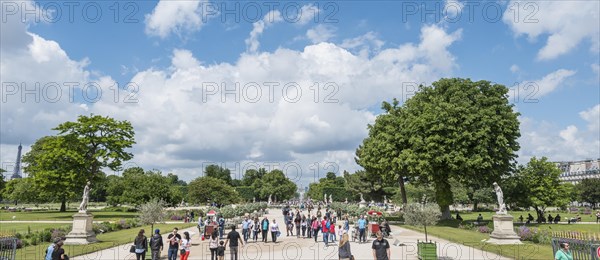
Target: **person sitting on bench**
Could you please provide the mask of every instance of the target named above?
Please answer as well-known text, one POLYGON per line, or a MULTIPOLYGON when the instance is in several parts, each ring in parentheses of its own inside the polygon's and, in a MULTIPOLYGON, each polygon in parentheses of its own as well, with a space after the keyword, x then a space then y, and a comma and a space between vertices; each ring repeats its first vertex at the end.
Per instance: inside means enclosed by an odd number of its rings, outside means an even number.
POLYGON ((547 220, 548 218, 548 223, 551 224, 552 223, 554 218, 553 218, 551 214, 549 214, 547 220))
POLYGON ((560 215, 558 213, 554 219, 554 223, 557 224, 561 219, 560 215))

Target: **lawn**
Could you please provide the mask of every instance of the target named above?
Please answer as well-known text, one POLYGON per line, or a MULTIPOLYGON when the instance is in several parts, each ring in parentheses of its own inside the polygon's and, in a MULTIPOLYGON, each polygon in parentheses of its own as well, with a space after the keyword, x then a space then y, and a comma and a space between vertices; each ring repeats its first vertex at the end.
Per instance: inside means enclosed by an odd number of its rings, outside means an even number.
POLYGON ((28 227, 31 232, 42 231, 47 228, 58 228, 62 227, 69 226, 69 224, 57 223, 0 223, 0 231, 7 231, 12 234, 12 233, 16 233, 25 234, 28 232, 28 227))
MULTIPOLYGON (((431 227, 427 227, 428 234, 442 239, 472 247, 507 257, 518 259, 553 259, 553 253, 550 245, 536 244, 530 242, 526 242, 522 245, 492 245, 481 241, 484 239, 489 239, 489 234, 487 234, 446 226, 433 226, 431 227)), ((422 232, 424 232, 423 227, 418 227, 403 225, 402 227, 422 232)))
MULTIPOLYGON (((151 229, 150 225, 141 227, 117 231, 98 235, 97 238, 102 242, 86 245, 65 246, 66 253, 70 256, 75 256, 89 253, 117 246, 132 243, 133 239, 137 234, 140 229, 145 229, 147 233, 151 229)), ((49 243, 47 243, 35 246, 30 246, 17 250, 17 255, 16 259, 21 259, 25 260, 32 259, 42 259, 45 251, 49 243)), ((196 225, 193 223, 183 223, 179 224, 158 224, 153 227, 163 230, 163 233, 172 230, 173 226, 182 229, 194 226, 196 225)))
MULTIPOLYGON (((6 221, 10 220, 21 221, 40 221, 44 220, 49 221, 71 221, 73 215, 77 213, 77 211, 58 212, 59 211, 42 211, 20 212, 10 212, 3 209, 0 213, 0 221, 6 221)), ((103 211, 90 211, 94 216, 94 221, 117 221, 121 219, 126 219, 133 218, 137 217, 138 213, 134 212, 125 212, 103 211)))
MULTIPOLYGON (((437 226, 427 227, 428 234, 444 239, 501 255, 517 259, 553 259, 552 249, 550 245, 542 244, 537 244, 527 241, 522 245, 492 245, 481 241, 485 239, 489 239, 489 234, 482 233, 472 230, 467 230, 458 228, 460 222, 455 220, 440 221, 437 226)), ((529 224, 528 227, 551 231, 574 231, 600 234, 600 224, 529 224)), ((418 227, 403 225, 403 227, 417 231, 424 232, 423 227, 418 227)), ((472 222, 472 219, 463 217, 466 222, 472 222)), ((513 226, 518 227, 522 224, 516 224, 513 226)))
MULTIPOLYGON (((474 220, 473 221, 477 219, 478 214, 481 214, 485 221, 486 220, 491 221, 494 214, 497 214, 494 212, 459 212, 464 221, 470 220, 474 220)), ((519 216, 523 216, 525 220, 530 213, 536 220, 538 215, 533 211, 512 211, 514 212, 507 212, 514 217, 514 221, 518 222, 519 216)), ((558 213, 561 217, 561 222, 567 222, 567 218, 575 217, 578 213, 556 212, 546 212, 545 217, 548 217, 548 214, 550 214, 554 217, 558 213)), ((579 214, 583 222, 596 222, 595 211, 591 215, 579 214)), ((453 217, 457 216, 454 212, 453 217)))

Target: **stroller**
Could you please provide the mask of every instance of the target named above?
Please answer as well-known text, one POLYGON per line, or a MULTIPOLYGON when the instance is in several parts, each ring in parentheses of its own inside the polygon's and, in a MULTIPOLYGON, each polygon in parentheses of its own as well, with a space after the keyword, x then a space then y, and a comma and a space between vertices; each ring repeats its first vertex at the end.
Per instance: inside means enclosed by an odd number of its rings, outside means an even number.
POLYGON ((358 237, 359 235, 359 231, 358 226, 355 226, 351 229, 349 229, 350 234, 349 235, 352 241, 353 242, 354 242, 358 241, 359 237, 358 237))

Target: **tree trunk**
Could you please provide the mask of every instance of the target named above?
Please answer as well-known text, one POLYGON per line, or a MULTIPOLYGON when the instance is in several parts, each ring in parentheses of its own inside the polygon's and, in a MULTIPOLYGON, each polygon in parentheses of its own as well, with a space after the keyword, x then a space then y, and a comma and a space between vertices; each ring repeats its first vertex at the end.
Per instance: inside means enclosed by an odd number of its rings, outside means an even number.
POLYGON ((426 224, 424 225, 425 237, 425 242, 429 241, 428 240, 427 231, 426 224))
POLYGON ((435 183, 435 187, 436 191, 435 192, 436 200, 440 208, 442 214, 441 219, 443 220, 452 219, 449 207, 453 202, 453 196, 450 185, 447 179, 445 180, 440 180, 435 183))
POLYGON ((61 201, 60 213, 61 212, 66 212, 66 198, 62 198, 61 201))
POLYGON ((471 211, 476 212, 478 209, 478 203, 479 202, 475 201, 473 203, 473 210, 471 211))
POLYGON ((405 188, 405 184, 402 176, 400 176, 399 180, 399 184, 401 192, 403 206, 407 204, 407 197, 405 188))

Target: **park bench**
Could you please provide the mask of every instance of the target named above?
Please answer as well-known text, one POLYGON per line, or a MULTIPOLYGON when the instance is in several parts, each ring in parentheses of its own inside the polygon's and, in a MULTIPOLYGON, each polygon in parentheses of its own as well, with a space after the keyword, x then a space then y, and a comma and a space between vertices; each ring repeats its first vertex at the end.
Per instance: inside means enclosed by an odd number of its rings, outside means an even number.
POLYGON ((592 210, 590 208, 586 208, 582 214, 589 215, 593 214, 592 213, 592 210))

